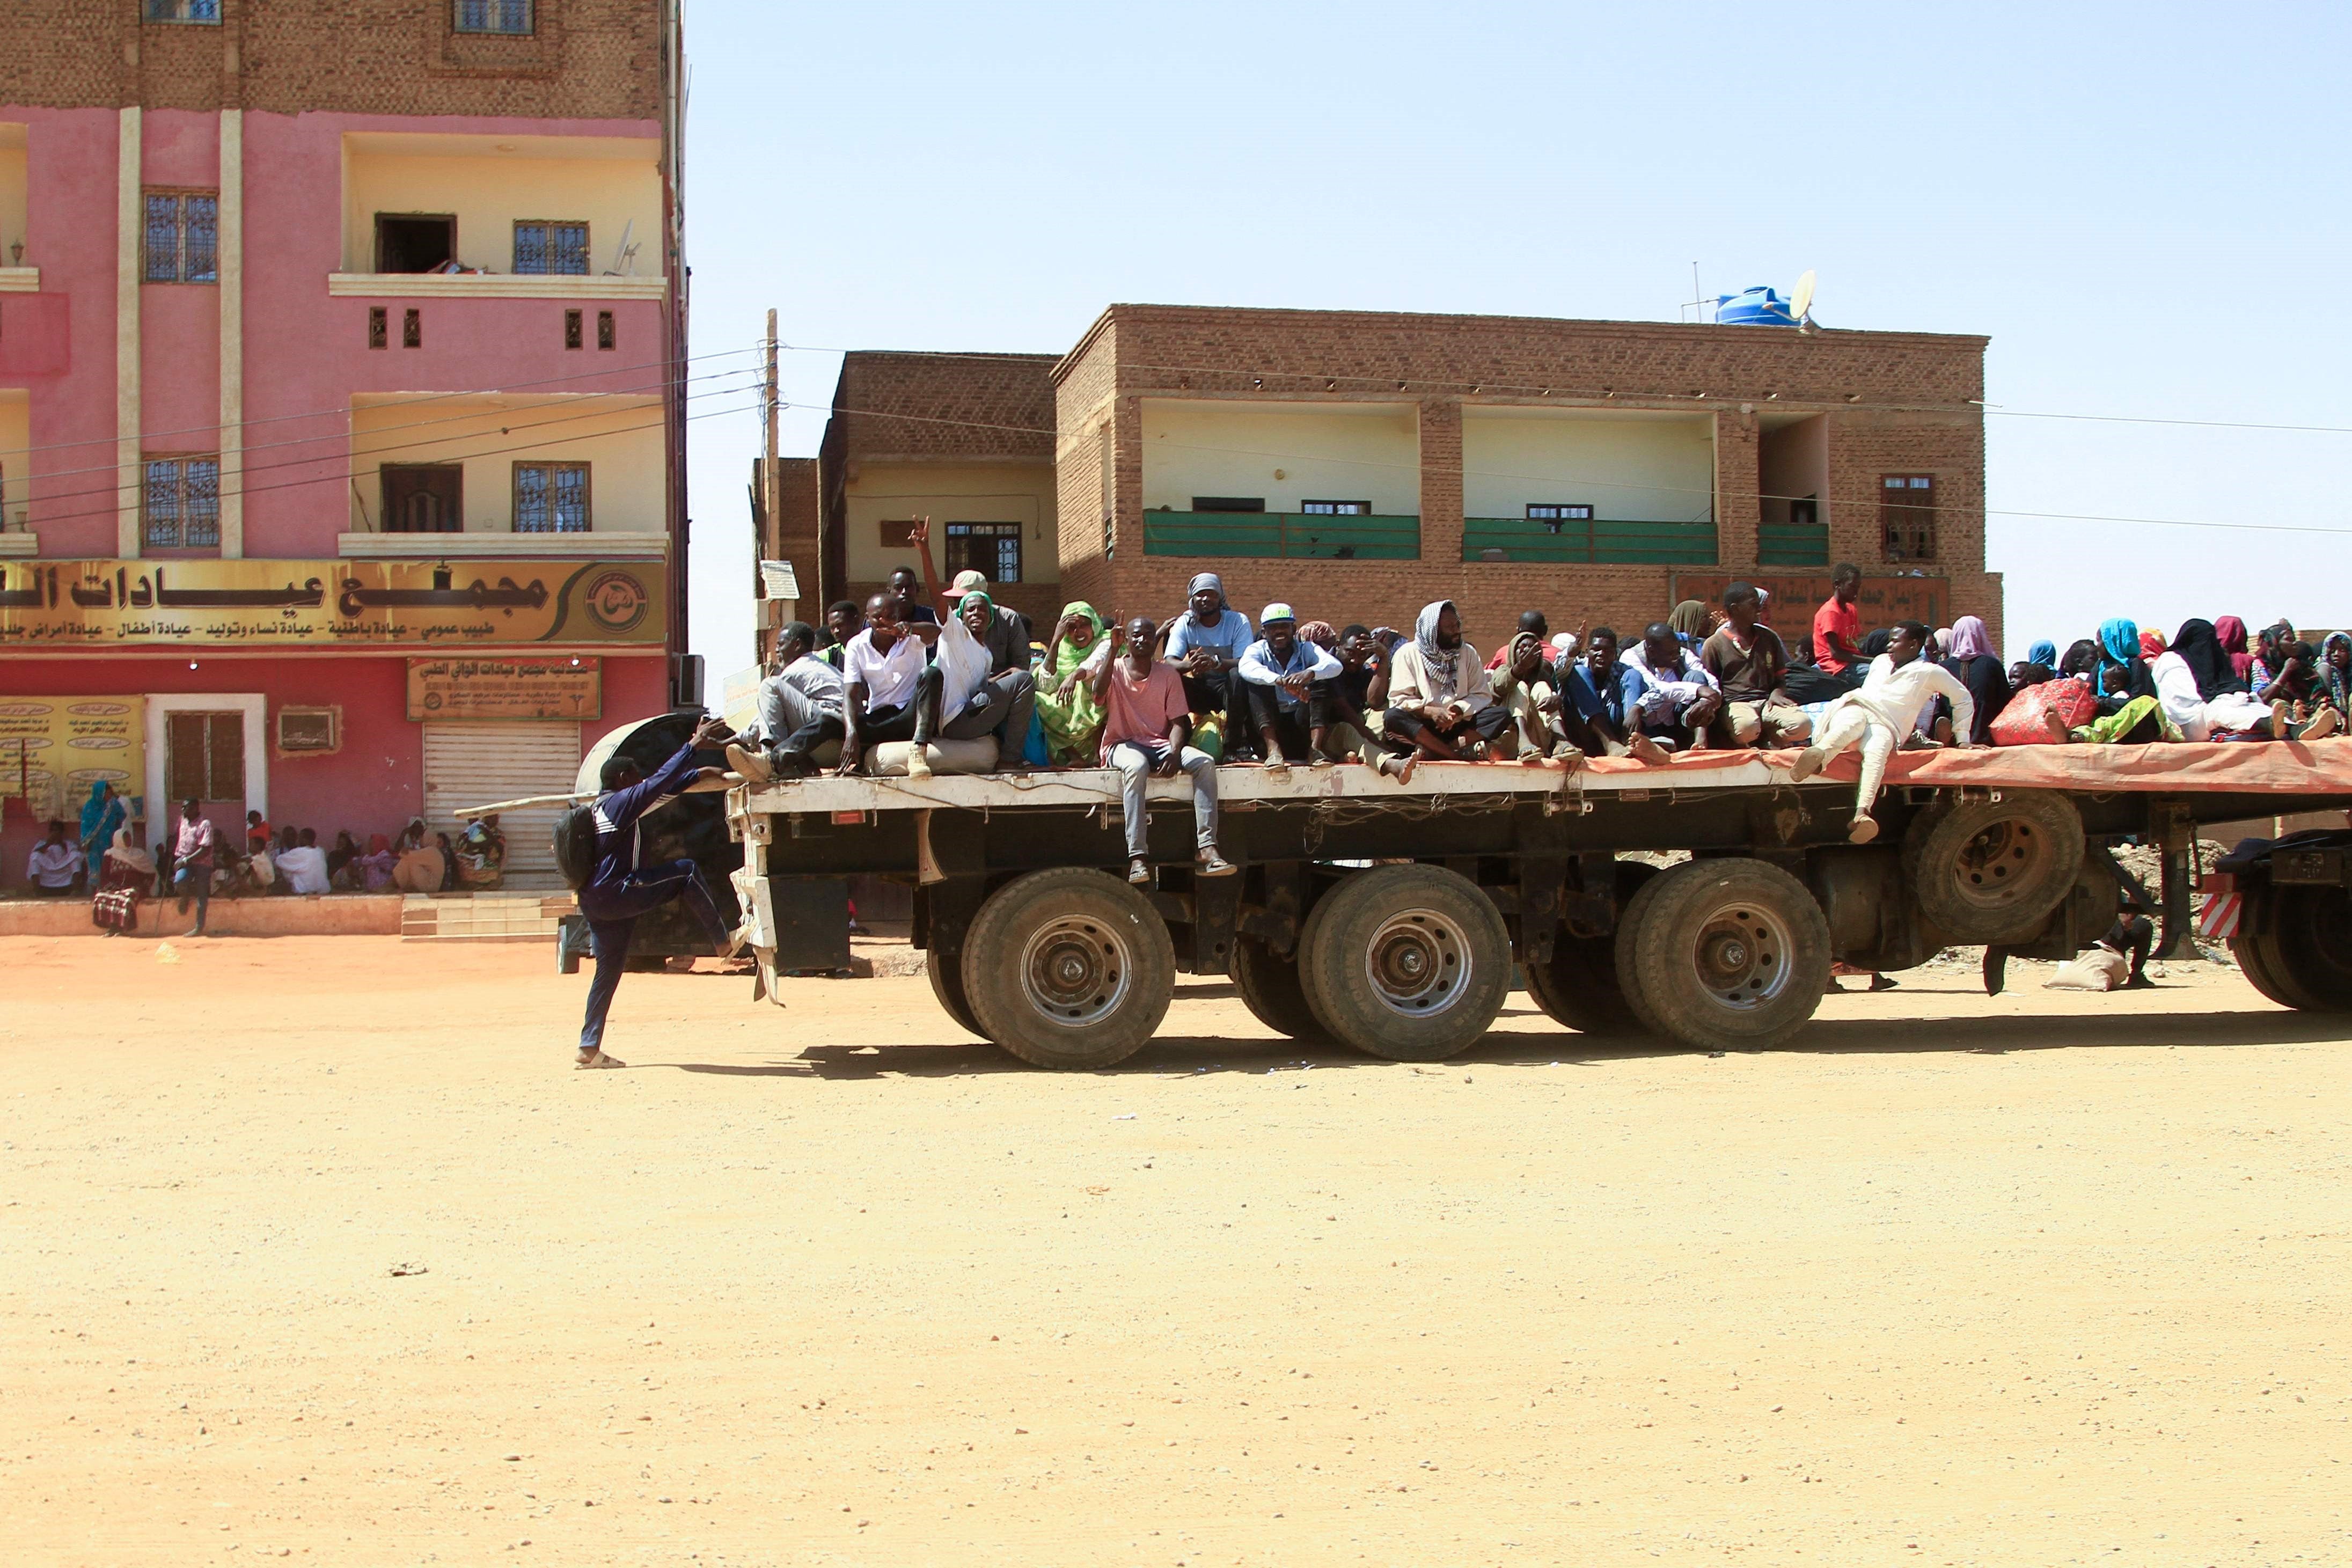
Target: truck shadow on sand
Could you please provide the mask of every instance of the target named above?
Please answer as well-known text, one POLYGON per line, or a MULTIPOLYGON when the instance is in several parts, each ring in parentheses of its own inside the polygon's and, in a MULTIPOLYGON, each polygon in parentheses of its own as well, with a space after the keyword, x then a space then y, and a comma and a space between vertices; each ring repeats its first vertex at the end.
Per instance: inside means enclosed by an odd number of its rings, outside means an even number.
MULTIPOLYGON (((2048 1050, 2169 1047, 2225 1048, 2334 1043, 2352 1033, 2346 1018, 2263 1009, 2183 1015, 2005 1015, 1971 1018, 1879 1017, 1815 1021, 1777 1054, 1861 1056, 1935 1053, 1994 1055, 2048 1050)), ((1133 1057, 1093 1076, 1181 1078, 1237 1073, 1262 1075, 1367 1068, 1397 1072, 1449 1073, 1467 1068, 1575 1066, 1675 1056, 1707 1059, 1707 1051, 1641 1035, 1589 1035, 1562 1030, 1491 1032, 1476 1047, 1439 1064, 1402 1064, 1295 1040, 1172 1034, 1157 1037, 1133 1057)), ((648 1063, 706 1075, 861 1079, 894 1076, 928 1077, 1040 1071, 979 1040, 810 1045, 796 1058, 760 1064, 648 1063)), ((1511 1006, 1504 1016, 1533 1016, 1533 1010, 1511 1006)))

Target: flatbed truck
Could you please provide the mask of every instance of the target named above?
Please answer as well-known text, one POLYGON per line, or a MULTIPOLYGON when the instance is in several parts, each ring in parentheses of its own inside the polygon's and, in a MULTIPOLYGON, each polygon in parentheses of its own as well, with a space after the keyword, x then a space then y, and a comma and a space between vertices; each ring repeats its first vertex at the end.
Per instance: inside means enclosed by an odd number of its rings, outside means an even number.
MULTIPOLYGON (((1875 972, 1906 970, 1952 945, 1995 944, 2020 957, 2068 958, 2106 932, 2132 884, 2111 853, 2124 840, 2161 846, 2166 941, 2187 938, 2199 825, 2352 806, 2352 741, 2255 745, 2050 746, 1897 753, 1876 807, 1878 839, 1851 844, 1854 758, 1801 785, 1788 777, 1794 753, 1698 752, 1660 767, 1601 759, 1577 766, 1424 763, 1403 785, 1360 766, 1220 769, 1221 847, 1238 876, 1196 877, 1186 781, 1149 785, 1150 885, 1129 884, 1116 775, 1106 769, 900 778, 821 775, 729 791, 730 889, 751 924, 761 989, 773 999, 778 973, 845 966, 847 878, 872 873, 913 884, 913 935, 940 1007, 961 1026, 1042 1068, 1101 1069, 1139 1049, 1165 1017, 1177 973, 1229 976, 1252 1014, 1280 1035, 1401 1060, 1442 1060, 1483 1037, 1516 984, 1562 1026, 1586 1032, 1643 1030, 1698 1048, 1764 1049, 1790 1041, 1814 1015, 1836 962, 1875 972), (1664 868, 1635 856, 1686 853, 1664 868)), ((2352 1006, 2352 837, 2274 885, 2259 848, 2241 870, 2244 906, 2230 939, 2257 987, 2292 1007, 2352 1006)))

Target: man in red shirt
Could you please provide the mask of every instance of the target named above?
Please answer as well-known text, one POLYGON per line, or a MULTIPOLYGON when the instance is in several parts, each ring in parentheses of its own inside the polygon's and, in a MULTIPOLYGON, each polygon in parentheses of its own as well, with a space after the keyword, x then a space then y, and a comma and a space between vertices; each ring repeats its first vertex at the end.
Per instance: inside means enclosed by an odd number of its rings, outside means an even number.
POLYGON ((1146 775, 1168 778, 1181 771, 1192 779, 1199 876, 1218 877, 1233 874, 1236 868, 1223 859, 1217 848, 1216 764, 1208 755, 1187 745, 1192 729, 1182 677, 1172 665, 1154 662, 1158 626, 1140 616, 1109 632, 1107 653, 1090 682, 1105 714, 1100 743, 1102 761, 1119 773, 1130 883, 1147 886, 1153 880, 1147 844, 1146 775))
POLYGON ((1853 668, 1863 662, 1858 649, 1862 636, 1861 616, 1857 602, 1862 574, 1859 566, 1846 562, 1833 569, 1832 597, 1822 605, 1813 618, 1813 661, 1822 670, 1856 683, 1860 672, 1853 668))

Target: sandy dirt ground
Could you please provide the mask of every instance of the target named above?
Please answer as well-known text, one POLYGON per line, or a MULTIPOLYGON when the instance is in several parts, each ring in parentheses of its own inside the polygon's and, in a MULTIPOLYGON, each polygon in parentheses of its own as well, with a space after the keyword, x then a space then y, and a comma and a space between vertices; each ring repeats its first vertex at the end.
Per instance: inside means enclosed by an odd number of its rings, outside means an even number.
POLYGON ((919 979, 793 982, 778 1012, 733 975, 631 975, 610 1042, 633 1070, 574 1074, 569 1045, 585 981, 550 973, 548 950, 332 938, 198 942, 0 942, 0 1558, 12 1564, 411 1563, 2352 1563, 2351 1024, 2280 1012, 2225 971, 2109 999, 2044 992, 2031 964, 1993 1001, 1963 974, 1920 973, 1895 993, 1833 997, 1795 1048, 1727 1057, 1567 1035, 1517 995, 1480 1051, 1437 1068, 1300 1053, 1255 1025, 1223 984, 1187 984, 1157 1045, 1113 1073, 1063 1077, 1019 1068, 948 1024, 919 979))

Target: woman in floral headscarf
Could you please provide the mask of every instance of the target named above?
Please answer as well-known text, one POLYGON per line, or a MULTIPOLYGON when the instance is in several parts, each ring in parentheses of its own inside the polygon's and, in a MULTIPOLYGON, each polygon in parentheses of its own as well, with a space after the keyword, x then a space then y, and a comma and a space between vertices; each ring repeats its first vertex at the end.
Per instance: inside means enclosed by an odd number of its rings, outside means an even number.
POLYGON ((1074 601, 1065 605, 1037 668, 1035 709, 1046 744, 1049 766, 1093 765, 1105 715, 1089 682, 1079 674, 1080 668, 1100 646, 1107 624, 1088 602, 1074 601))

